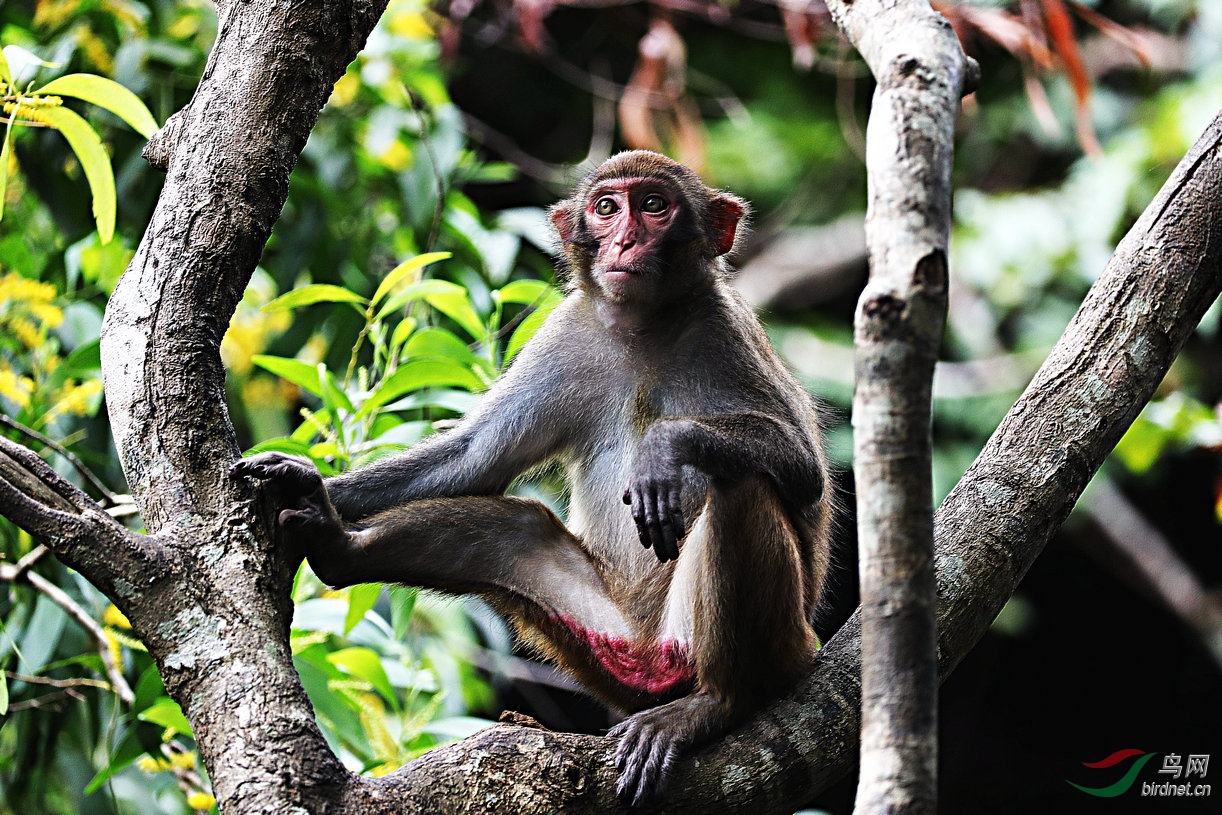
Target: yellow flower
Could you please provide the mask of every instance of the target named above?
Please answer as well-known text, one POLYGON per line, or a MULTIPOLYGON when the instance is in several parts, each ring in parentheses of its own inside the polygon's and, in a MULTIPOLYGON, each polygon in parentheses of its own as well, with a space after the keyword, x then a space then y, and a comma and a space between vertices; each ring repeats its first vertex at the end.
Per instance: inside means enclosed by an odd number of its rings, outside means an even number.
POLYGON ((114 604, 108 605, 103 613, 102 622, 107 625, 117 628, 130 630, 132 626, 126 617, 114 604))
POLYGON ((11 317, 8 321, 8 327, 11 333, 24 345, 28 348, 33 349, 41 345, 42 341, 41 333, 32 321, 24 317, 11 317))
POLYGON ((18 375, 0 360, 0 395, 8 399, 21 408, 28 407, 34 388, 34 383, 30 378, 18 375))
POLYGON ((64 413, 72 413, 79 416, 87 415, 91 408, 91 401, 103 391, 102 383, 98 380, 92 379, 77 385, 73 380, 69 380, 61 390, 56 401, 45 415, 45 421, 49 421, 64 413))
POLYGON ((358 71, 348 70, 335 84, 328 103, 341 107, 350 103, 355 99, 361 84, 358 71))
POLYGON ((216 800, 214 796, 208 793, 200 791, 196 791, 187 796, 187 802, 188 806, 197 811, 204 811, 211 810, 216 804, 216 800))
POLYGON ((196 761, 196 755, 195 751, 184 751, 186 752, 174 753, 171 755, 170 762, 173 767, 184 770, 189 770, 194 769, 196 761))
POLYGON ((418 41, 431 39, 434 34, 433 28, 425 18, 426 10, 423 3, 418 0, 395 0, 389 6, 386 15, 389 31, 394 34, 409 39, 418 41))
POLYGON ((162 772, 169 769, 169 763, 163 759, 158 759, 145 755, 140 758, 136 763, 137 767, 144 772, 151 774, 162 772))

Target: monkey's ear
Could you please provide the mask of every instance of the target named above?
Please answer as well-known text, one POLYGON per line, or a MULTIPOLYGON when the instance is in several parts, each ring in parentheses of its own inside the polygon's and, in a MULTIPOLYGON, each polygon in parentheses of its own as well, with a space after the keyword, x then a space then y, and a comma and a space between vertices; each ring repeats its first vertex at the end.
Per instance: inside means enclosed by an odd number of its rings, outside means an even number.
POLYGON ((559 235, 563 245, 567 247, 570 242, 575 226, 573 219, 573 211, 575 204, 573 199, 565 199, 551 207, 548 214, 559 235))
POLYGON ((739 223, 746 213, 746 207, 743 201, 726 193, 717 193, 711 200, 710 205, 711 227, 712 237, 715 242, 717 256, 724 255, 733 249, 739 223))

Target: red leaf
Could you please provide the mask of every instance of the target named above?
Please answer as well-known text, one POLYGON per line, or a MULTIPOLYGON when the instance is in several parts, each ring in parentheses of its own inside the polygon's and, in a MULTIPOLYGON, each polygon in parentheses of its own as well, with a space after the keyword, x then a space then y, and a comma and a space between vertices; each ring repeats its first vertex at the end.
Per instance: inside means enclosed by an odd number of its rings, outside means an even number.
POLYGON ((1085 152, 1091 155, 1097 155, 1101 152, 1089 114, 1089 103, 1091 92, 1090 80, 1082 60, 1078 44, 1074 36, 1072 20, 1062 0, 1040 0, 1043 9, 1047 31, 1054 49, 1060 57, 1071 82, 1077 102, 1075 119, 1078 138, 1085 152))

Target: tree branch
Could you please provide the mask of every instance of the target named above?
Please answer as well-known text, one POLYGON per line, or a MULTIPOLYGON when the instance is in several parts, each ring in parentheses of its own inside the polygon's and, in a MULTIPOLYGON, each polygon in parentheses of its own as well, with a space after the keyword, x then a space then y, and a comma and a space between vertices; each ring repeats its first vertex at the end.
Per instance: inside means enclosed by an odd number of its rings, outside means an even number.
POLYGON ((1211 597, 1205 587, 1158 529, 1145 518, 1109 478, 1096 478, 1082 503, 1087 514, 1104 532, 1111 545, 1107 549, 1106 566, 1122 572, 1136 571, 1141 584, 1154 592, 1158 599, 1191 629, 1218 666, 1222 669, 1222 603, 1211 597))
POLYGON ((21 434, 52 449, 72 465, 82 477, 102 495, 105 502, 104 506, 109 507, 116 506, 121 503, 121 497, 112 491, 74 454, 62 445, 46 436, 1 414, 0 423, 16 432, 21 434))
POLYGON ((126 613, 139 590, 167 577, 173 561, 158 539, 133 533, 126 529, 91 498, 56 472, 38 455, 4 437, 0 437, 0 513, 41 541, 65 563, 83 574, 126 613))
POLYGON ((828 2, 833 19, 862 54, 877 80, 866 136, 868 206, 865 229, 871 276, 859 300, 855 323, 854 465, 863 628, 861 768, 855 811, 865 813, 936 812, 937 695, 932 486, 932 379, 944 326, 947 303, 952 159, 954 126, 964 88, 975 83, 975 64, 966 58, 950 24, 923 0, 859 3, 828 2))

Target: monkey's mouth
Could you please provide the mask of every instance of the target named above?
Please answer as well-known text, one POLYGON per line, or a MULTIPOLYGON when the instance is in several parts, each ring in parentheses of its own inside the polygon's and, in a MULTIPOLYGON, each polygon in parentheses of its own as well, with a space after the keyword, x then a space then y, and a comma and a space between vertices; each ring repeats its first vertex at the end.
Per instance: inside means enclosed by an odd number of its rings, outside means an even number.
POLYGON ((630 267, 617 267, 606 270, 603 274, 603 278, 609 285, 623 285, 634 279, 640 278, 646 273, 646 269, 630 267))

